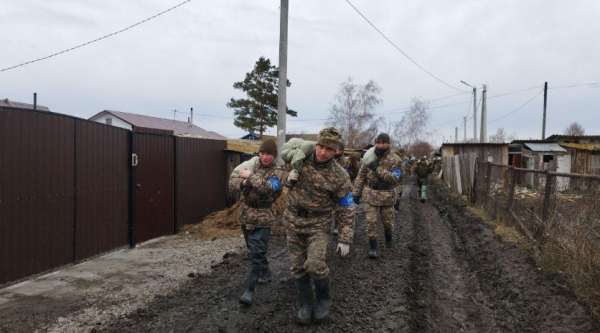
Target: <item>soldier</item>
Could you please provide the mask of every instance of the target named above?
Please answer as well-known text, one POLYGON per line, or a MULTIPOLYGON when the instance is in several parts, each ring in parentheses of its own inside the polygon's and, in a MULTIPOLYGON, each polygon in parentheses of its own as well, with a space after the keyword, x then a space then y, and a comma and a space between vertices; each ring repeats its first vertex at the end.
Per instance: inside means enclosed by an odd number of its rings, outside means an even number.
MULTIPOLYGON (((408 167, 409 158, 405 155, 405 151, 403 148, 399 148, 396 152, 396 155, 401 159, 402 163, 402 169, 403 173, 408 167)), ((402 197, 402 193, 403 187, 402 181, 400 181, 397 186, 396 188, 397 196, 397 200, 394 206, 396 213, 397 215, 399 211, 400 199, 402 197)))
POLYGON ((331 126, 320 131, 314 152, 303 160, 300 173, 295 169, 290 171, 286 184, 289 188, 287 196, 287 208, 284 212, 283 219, 287 230, 287 243, 292 264, 291 270, 298 293, 299 308, 295 320, 300 324, 310 325, 313 309, 311 279, 315 289, 317 304, 314 314, 314 322, 323 322, 329 319, 331 299, 330 294, 330 273, 325 260, 328 245, 332 214, 334 210, 339 226, 337 250, 342 257, 348 254, 354 231, 354 205, 348 173, 333 159, 342 138, 338 130, 332 127, 331 126))
POLYGON ((376 139, 376 147, 375 152, 377 159, 368 166, 362 165, 355 183, 353 192, 356 204, 358 204, 363 193, 364 186, 365 207, 365 211, 367 223, 367 235, 369 239, 370 246, 369 257, 373 259, 377 258, 377 247, 376 231, 377 213, 379 210, 384 228, 386 244, 388 248, 392 247, 392 236, 394 228, 394 217, 395 217, 393 205, 395 204, 397 197, 395 189, 400 181, 402 174, 402 163, 399 157, 395 154, 390 154, 390 136, 386 133, 380 133, 376 139))
POLYGON ((360 167, 361 157, 359 153, 352 153, 348 159, 348 173, 353 184, 358 174, 360 167))
POLYGON ((432 173, 433 169, 432 165, 428 164, 427 160, 425 156, 420 158, 419 162, 414 164, 412 172, 414 178, 416 176, 418 191, 418 197, 423 204, 427 198, 426 192, 427 186, 427 179, 428 175, 432 173))
POLYGON ((275 213, 271 206, 281 193, 283 183, 288 174, 284 170, 276 166, 275 159, 277 155, 277 145, 275 139, 266 139, 259 148, 259 157, 256 161, 252 170, 246 169, 239 171, 238 177, 231 176, 229 184, 230 189, 241 189, 244 195, 237 217, 240 222, 248 250, 248 257, 250 261, 250 271, 246 283, 246 288, 238 302, 249 307, 253 301, 253 295, 257 282, 270 282, 270 272, 266 256, 271 228, 275 220, 275 213))

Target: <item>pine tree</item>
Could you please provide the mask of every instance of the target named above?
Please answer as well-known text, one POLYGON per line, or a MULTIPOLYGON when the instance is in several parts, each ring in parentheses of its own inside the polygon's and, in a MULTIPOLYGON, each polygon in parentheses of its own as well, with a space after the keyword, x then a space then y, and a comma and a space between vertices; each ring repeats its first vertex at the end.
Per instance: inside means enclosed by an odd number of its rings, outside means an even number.
MULTIPOLYGON (((245 92, 249 98, 245 99, 232 99, 227 103, 227 107, 234 109, 235 120, 234 125, 251 133, 258 133, 261 138, 268 127, 274 127, 277 123, 277 116, 279 69, 271 64, 270 60, 262 56, 256 63, 252 72, 246 74, 244 81, 236 82, 232 85, 235 89, 239 89, 245 92)), ((286 107, 286 113, 293 117, 297 117, 297 112, 286 107)), ((291 86, 290 80, 287 80, 287 87, 291 86)))

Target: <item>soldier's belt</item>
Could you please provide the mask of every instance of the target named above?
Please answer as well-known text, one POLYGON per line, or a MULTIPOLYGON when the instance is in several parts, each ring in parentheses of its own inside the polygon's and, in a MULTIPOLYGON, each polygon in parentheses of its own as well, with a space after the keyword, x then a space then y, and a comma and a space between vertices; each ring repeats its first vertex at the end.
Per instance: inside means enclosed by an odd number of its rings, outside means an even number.
POLYGON ((331 214, 331 212, 309 212, 308 210, 300 209, 296 212, 288 208, 288 212, 289 210, 291 213, 300 217, 306 218, 310 218, 319 217, 329 214, 331 214))
POLYGON ((395 188, 396 186, 397 185, 383 184, 369 184, 369 187, 374 190, 391 190, 395 188))
POLYGON ((259 209, 270 209, 272 206, 272 202, 258 203, 249 202, 249 200, 244 200, 244 203, 248 206, 252 208, 259 209))

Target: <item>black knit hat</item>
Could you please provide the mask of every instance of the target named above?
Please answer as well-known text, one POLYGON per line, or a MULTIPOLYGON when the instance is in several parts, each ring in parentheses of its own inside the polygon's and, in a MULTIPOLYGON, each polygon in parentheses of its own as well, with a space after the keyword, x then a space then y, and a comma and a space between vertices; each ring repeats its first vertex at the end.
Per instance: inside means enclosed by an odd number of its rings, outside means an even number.
POLYGON ((390 139, 389 134, 381 132, 377 137, 375 141, 376 143, 380 141, 384 142, 389 144, 390 143, 390 139))
POLYGON ((275 139, 269 138, 268 138, 261 143, 259 150, 259 152, 265 152, 274 156, 277 157, 277 144, 275 139))

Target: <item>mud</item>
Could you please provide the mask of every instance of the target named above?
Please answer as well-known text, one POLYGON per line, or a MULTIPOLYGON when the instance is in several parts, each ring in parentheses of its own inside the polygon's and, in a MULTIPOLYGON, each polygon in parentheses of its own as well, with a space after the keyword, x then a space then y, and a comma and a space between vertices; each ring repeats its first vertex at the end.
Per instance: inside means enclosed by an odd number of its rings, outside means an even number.
MULTIPOLYGON (((334 253, 335 239, 330 242, 328 262, 331 270, 332 305, 330 323, 300 327, 293 321, 297 308, 294 285, 289 272, 289 260, 285 245, 285 232, 280 228, 274 229, 270 240, 269 259, 273 275, 271 283, 257 287, 254 304, 246 309, 238 303, 250 264, 242 251, 226 253, 220 264, 213 266, 212 274, 202 274, 188 280, 169 292, 153 296, 143 306, 85 331, 100 332, 403 332, 599 332, 600 327, 587 310, 575 297, 553 283, 553 277, 545 275, 527 254, 514 245, 505 243, 479 218, 469 212, 462 200, 450 196, 440 184, 429 185, 430 200, 424 203, 417 201, 414 187, 407 183, 396 220, 393 248, 386 249, 381 226, 379 232, 379 258, 374 260, 367 258, 368 248, 363 211, 359 208, 356 220, 356 234, 349 256, 341 259, 334 253)), ((43 327, 43 322, 54 320, 41 312, 34 316, 28 316, 30 326, 11 326, 14 331, 27 327, 43 327)))
POLYGON ((575 297, 559 288, 536 267, 528 255, 513 245, 504 243, 479 219, 467 211, 463 202, 458 199, 451 199, 443 189, 430 185, 431 200, 423 204, 417 201, 413 186, 406 186, 400 213, 397 217, 394 248, 386 249, 380 229, 380 259, 372 260, 367 257, 368 246, 362 209, 357 216, 357 231, 349 258, 338 258, 334 252, 335 241, 331 241, 329 259, 332 281, 332 315, 329 323, 302 327, 295 324, 295 289, 288 270, 289 266, 284 232, 274 232, 270 245, 270 258, 274 282, 257 288, 254 305, 246 309, 238 304, 248 268, 248 262, 243 253, 229 257, 212 276, 199 277, 169 297, 156 300, 147 307, 99 331, 106 332, 240 332, 245 331, 268 332, 565 332, 598 332, 598 325, 575 297))

